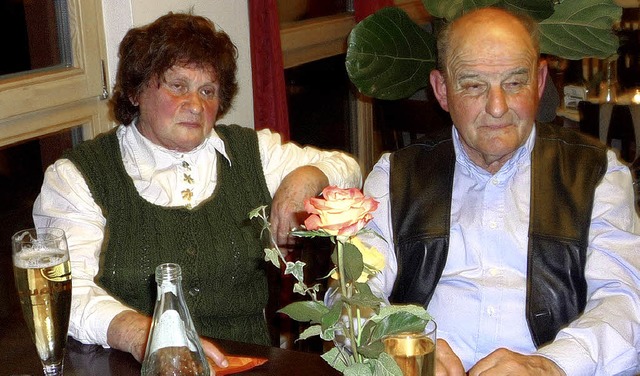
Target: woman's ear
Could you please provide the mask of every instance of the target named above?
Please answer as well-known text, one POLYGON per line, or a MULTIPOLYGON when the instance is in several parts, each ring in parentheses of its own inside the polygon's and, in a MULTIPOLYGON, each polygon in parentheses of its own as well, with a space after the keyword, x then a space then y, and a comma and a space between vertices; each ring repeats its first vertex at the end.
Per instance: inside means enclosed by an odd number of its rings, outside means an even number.
POLYGON ((447 97, 446 80, 444 76, 441 71, 437 70, 432 70, 430 73, 430 82, 433 89, 434 95, 442 108, 446 111, 449 112, 447 97))

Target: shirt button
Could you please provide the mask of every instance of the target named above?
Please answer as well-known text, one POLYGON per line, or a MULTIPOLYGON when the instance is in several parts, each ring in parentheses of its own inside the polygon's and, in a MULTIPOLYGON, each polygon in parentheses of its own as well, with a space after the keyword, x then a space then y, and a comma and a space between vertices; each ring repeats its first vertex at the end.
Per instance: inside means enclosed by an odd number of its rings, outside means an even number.
POLYGON ((489 227, 492 229, 496 229, 497 227, 497 223, 494 221, 490 221, 489 223, 489 227))
POLYGON ((492 184, 494 185, 498 185, 500 183, 498 179, 497 178, 493 178, 491 181, 492 184))
POLYGON ((496 276, 498 274, 498 270, 495 268, 491 268, 489 271, 490 275, 492 276, 496 276))
POLYGON ((493 306, 489 306, 487 309, 487 312, 489 316, 493 317, 495 315, 495 311, 496 311, 494 307, 493 306))

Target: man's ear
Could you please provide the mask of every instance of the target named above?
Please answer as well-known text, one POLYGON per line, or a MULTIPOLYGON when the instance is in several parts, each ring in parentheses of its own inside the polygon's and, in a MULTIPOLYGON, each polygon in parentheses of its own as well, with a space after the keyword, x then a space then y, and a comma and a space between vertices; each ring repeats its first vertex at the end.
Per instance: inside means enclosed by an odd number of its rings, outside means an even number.
POLYGON ((446 81, 444 76, 441 71, 437 70, 432 70, 430 73, 430 82, 435 96, 440 105, 445 111, 449 111, 447 98, 447 94, 446 81))
POLYGON ((545 87, 545 83, 548 76, 548 68, 547 61, 545 60, 541 60, 538 66, 538 78, 537 76, 538 82, 538 92, 539 98, 541 98, 544 92, 545 87))

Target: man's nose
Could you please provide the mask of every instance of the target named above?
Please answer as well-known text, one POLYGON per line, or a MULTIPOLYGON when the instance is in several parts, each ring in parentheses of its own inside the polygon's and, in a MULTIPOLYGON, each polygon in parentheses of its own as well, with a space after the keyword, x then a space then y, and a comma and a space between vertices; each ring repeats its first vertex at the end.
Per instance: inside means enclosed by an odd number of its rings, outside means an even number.
POLYGON ((505 94, 501 87, 494 87, 490 89, 486 105, 486 112, 496 118, 503 116, 508 110, 508 106, 505 94))

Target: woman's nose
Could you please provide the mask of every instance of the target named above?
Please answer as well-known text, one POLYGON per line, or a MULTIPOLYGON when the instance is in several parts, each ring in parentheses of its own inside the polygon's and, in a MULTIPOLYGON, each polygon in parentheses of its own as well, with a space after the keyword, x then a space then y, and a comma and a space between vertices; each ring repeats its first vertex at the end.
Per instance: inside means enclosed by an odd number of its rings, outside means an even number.
POLYGON ((203 111, 203 107, 202 98, 201 99, 197 92, 190 92, 186 97, 184 105, 190 112, 195 113, 199 113, 203 111))
POLYGON ((495 87, 490 89, 487 101, 486 108, 486 112, 496 118, 503 116, 508 110, 508 106, 505 94, 501 87, 495 87))

